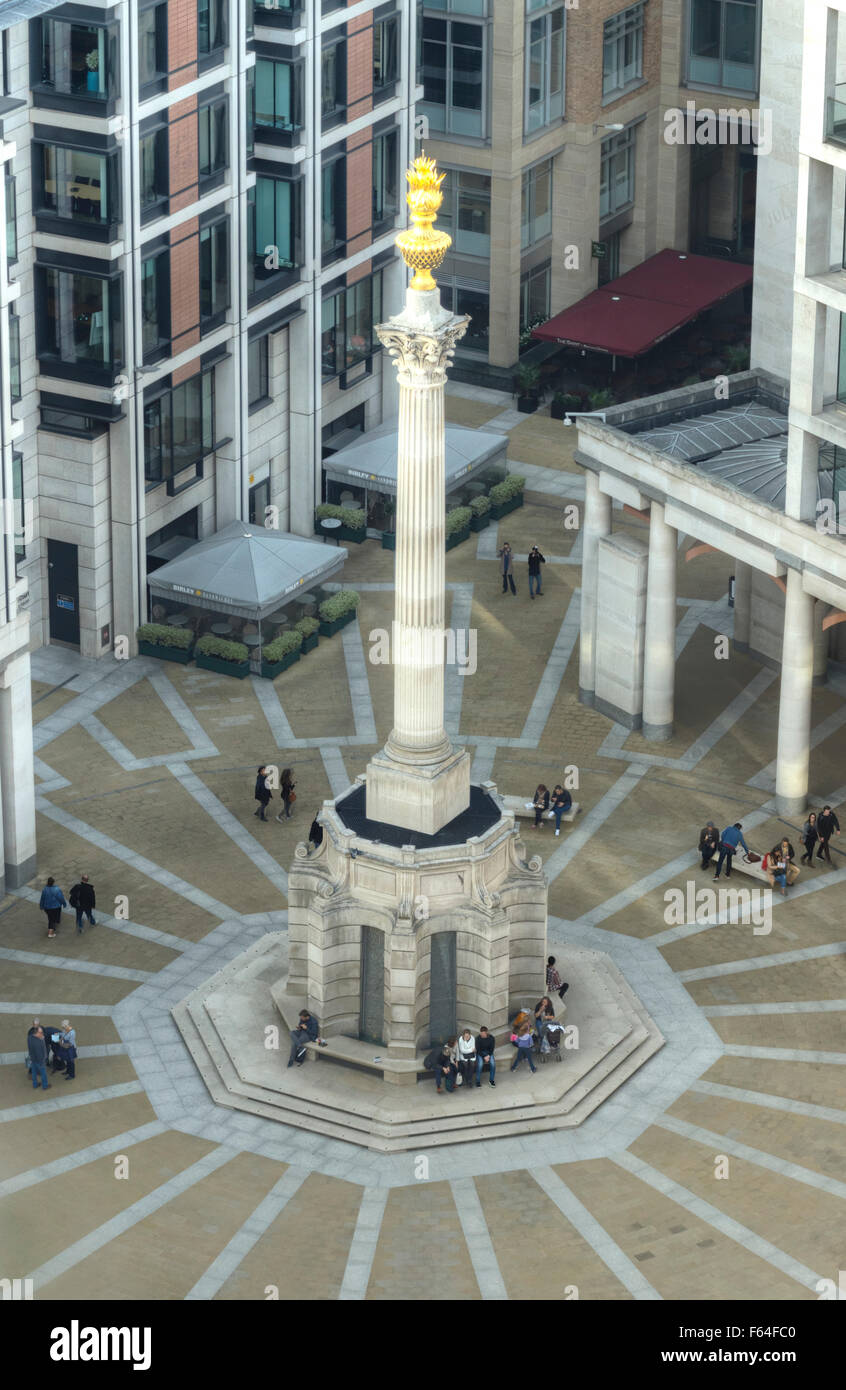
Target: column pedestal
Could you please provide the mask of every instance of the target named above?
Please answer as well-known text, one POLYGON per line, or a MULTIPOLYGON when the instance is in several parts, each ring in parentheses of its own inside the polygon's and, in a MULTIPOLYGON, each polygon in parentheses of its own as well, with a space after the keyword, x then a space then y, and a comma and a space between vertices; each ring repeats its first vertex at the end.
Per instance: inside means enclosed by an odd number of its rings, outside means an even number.
POLYGON ((643 709, 642 731, 646 738, 655 741, 667 741, 673 734, 676 613, 677 531, 666 523, 663 505, 653 502, 651 506, 645 628, 643 709))
POLYGON ((809 773, 810 736, 814 657, 814 597, 803 591, 801 573, 791 569, 787 574, 776 768, 776 803, 779 814, 795 815, 804 812, 807 802, 809 773))

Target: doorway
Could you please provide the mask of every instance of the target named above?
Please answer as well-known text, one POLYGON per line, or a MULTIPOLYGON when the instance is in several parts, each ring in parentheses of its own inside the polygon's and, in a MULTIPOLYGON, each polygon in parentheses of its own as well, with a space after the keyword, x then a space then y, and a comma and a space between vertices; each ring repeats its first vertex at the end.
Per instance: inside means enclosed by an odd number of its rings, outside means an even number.
POLYGON ((360 967, 361 981, 359 1031, 359 1039, 379 1045, 384 1045, 385 979, 385 934, 375 927, 363 926, 361 930, 361 956, 360 967))
POLYGON ((78 647, 80 642, 78 557, 78 547, 73 544, 48 539, 49 632, 50 642, 59 642, 78 647))
POLYGON ((456 958, 456 932, 436 932, 431 938, 430 993, 430 1042, 436 1045, 457 1033, 456 1003, 457 983, 456 958))

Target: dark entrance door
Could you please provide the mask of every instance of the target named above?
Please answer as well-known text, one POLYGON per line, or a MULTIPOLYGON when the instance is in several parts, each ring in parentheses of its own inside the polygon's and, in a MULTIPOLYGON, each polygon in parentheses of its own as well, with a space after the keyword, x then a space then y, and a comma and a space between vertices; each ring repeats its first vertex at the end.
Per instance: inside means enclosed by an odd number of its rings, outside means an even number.
POLYGON ((361 940, 361 985, 359 1038, 383 1046, 385 996, 385 963, 384 959, 385 941, 384 933, 376 928, 363 926, 361 940))
POLYGON ((430 1033, 432 1045, 436 1045, 457 1033, 456 1006, 457 981, 456 974, 456 932, 438 932, 431 939, 430 994, 430 1033))
POLYGON ((78 563, 78 547, 73 544, 48 539, 49 613, 50 640, 78 646, 80 641, 78 563))

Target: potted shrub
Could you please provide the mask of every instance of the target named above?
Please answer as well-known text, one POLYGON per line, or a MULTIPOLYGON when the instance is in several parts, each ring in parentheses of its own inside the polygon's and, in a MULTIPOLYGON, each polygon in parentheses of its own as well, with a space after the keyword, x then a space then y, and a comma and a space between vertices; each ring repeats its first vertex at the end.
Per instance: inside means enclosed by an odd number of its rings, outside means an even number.
POLYGON ((190 627, 177 627, 164 624, 148 623, 139 626, 136 631, 140 655, 150 656, 185 664, 192 660, 192 648, 194 640, 194 633, 190 627))
POLYGON ((382 533, 381 543, 383 549, 396 550, 396 534, 394 528, 394 521, 396 509, 396 503, 394 498, 387 497, 383 505, 383 510, 388 524, 382 533))
POLYGON ((302 636, 301 654, 305 654, 318 646, 319 640, 319 620, 313 617, 308 616, 301 619, 295 624, 294 631, 299 632, 302 636))
POLYGON ((490 514, 491 506, 489 497, 483 494, 473 498, 469 504, 469 509, 472 514, 470 527, 473 532, 479 532, 487 528, 490 522, 490 514))
POLYGON ((588 397, 589 407, 591 411, 596 411, 604 409, 613 405, 615 401, 614 393, 609 389, 605 388, 590 392, 588 397))
POLYGON ((518 365, 515 377, 517 396, 517 409, 522 413, 532 413, 537 409, 538 401, 538 391, 540 379, 540 370, 538 366, 526 363, 518 365))
POLYGON ((261 654, 261 676, 273 679, 299 659, 304 638, 302 632, 295 628, 281 634, 263 647, 261 654))
POLYGON ((99 55, 97 49, 92 49, 86 56, 87 78, 87 90, 93 92, 99 92, 99 55))
POLYGON ((550 408, 550 415, 552 419, 563 420, 572 411, 579 411, 581 406, 581 400, 578 395, 566 392, 556 391, 553 396, 550 408))
POLYGON ((506 479, 494 486, 489 493, 491 505, 491 514, 494 519, 500 519, 523 505, 523 491, 525 483, 525 477, 517 474, 509 474, 506 479))
POLYGON ((467 539, 470 533, 470 529, 473 513, 470 507, 456 507, 447 512, 445 526, 446 550, 450 550, 467 539))
POLYGON ((750 361, 750 351, 748 347, 741 344, 727 348, 725 355, 727 365, 730 373, 737 373, 748 370, 750 361))
POLYGON ((325 536, 329 534, 321 528, 319 522, 325 518, 334 518, 341 521, 341 525, 332 534, 339 540, 355 543, 362 543, 366 538, 366 518, 364 510, 327 503, 320 503, 315 510, 315 533, 325 536))
POLYGON ((208 634, 198 640, 194 649, 195 660, 198 667, 241 679, 246 677, 250 671, 249 650, 245 643, 231 641, 208 634))
POLYGON ((341 590, 321 603, 318 610, 320 618, 319 631, 321 636, 332 636, 342 628, 354 620, 359 598, 358 592, 351 590, 341 590))

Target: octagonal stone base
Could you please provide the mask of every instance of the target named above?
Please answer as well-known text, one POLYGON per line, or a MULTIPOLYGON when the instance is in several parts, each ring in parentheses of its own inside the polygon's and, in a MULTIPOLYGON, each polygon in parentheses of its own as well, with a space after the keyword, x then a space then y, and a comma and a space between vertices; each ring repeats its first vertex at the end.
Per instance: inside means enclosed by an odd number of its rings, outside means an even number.
POLYGON ((480 1090, 473 1086, 437 1096, 431 1074, 422 1069, 422 1054, 414 1059, 390 1059, 379 1047, 340 1037, 333 1038, 326 1052, 313 1047, 305 1065, 288 1069, 288 1030, 304 1000, 287 992, 287 936, 280 932, 266 936, 175 1007, 172 1014, 216 1103, 385 1153, 577 1126, 664 1045, 663 1037, 612 960, 604 954, 584 947, 567 947, 562 956, 570 986, 564 1022, 570 1032, 559 1062, 549 1060, 532 1075, 524 1063, 514 1075, 508 1070, 515 1054, 506 1036, 497 1036, 497 1087, 490 1088, 486 1073, 480 1090), (406 1069, 407 1086, 388 1085, 391 1069, 406 1069))

